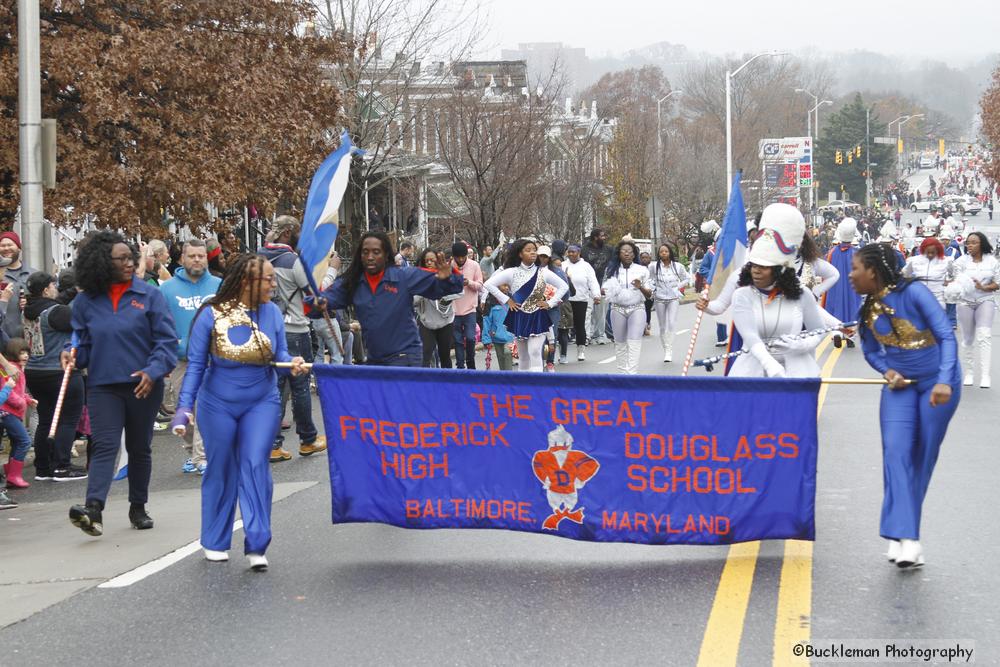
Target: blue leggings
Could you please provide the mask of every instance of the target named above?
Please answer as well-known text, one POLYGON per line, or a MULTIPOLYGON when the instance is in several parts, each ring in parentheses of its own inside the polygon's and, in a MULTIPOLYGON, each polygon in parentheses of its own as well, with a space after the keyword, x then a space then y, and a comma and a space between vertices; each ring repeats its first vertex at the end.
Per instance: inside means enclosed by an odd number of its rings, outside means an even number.
POLYGON ((884 487, 884 498, 881 516, 880 535, 889 539, 919 539, 922 506, 948 425, 957 408, 962 387, 953 385, 951 401, 943 406, 931 407, 930 395, 935 382, 933 378, 903 389, 891 390, 887 387, 882 390, 880 413, 882 432, 884 487))
POLYGON ((202 512, 201 545, 209 550, 225 551, 230 548, 237 500, 240 506, 245 535, 244 552, 263 554, 271 540, 270 520, 273 486, 269 457, 280 422, 281 404, 275 387, 259 401, 224 400, 205 390, 203 386, 198 399, 196 419, 204 441, 207 467, 202 482, 202 512))

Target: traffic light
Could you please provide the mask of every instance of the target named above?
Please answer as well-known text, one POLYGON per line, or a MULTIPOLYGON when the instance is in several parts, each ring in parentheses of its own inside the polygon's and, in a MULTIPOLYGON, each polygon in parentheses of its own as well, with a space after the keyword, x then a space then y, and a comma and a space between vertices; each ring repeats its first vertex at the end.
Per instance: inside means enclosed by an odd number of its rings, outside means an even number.
POLYGON ((850 165, 853 161, 854 157, 854 153, 852 152, 848 152, 848 162, 850 165))
POLYGON ((855 157, 860 158, 862 153, 861 150, 861 146, 860 144, 856 146, 855 153, 855 157))
POLYGON ((843 164, 843 155, 841 150, 837 150, 835 154, 835 160, 836 164, 840 165, 843 164))

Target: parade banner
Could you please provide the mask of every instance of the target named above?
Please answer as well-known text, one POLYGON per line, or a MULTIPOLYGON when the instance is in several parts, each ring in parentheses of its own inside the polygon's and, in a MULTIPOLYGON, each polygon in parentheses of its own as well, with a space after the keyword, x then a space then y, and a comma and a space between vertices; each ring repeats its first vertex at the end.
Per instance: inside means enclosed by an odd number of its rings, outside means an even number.
POLYGON ((318 365, 314 366, 327 434, 334 523, 377 522, 408 528, 490 528, 532 532, 590 541, 659 544, 722 544, 761 539, 814 539, 818 380, 541 374, 318 365))

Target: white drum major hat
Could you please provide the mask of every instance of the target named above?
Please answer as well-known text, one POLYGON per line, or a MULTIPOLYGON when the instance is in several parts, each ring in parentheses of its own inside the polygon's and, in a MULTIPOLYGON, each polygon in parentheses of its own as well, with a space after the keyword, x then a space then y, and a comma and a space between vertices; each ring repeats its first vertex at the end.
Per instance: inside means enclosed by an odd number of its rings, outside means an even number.
POLYGON ((703 222, 700 227, 700 231, 704 234, 709 234, 713 235, 721 229, 717 222, 714 219, 703 222))
POLYGON ((761 231, 749 252, 748 261, 761 266, 773 266, 794 267, 799 248, 805 233, 805 222, 801 213, 793 206, 782 203, 768 205, 763 211, 759 227, 761 231))
POLYGON ((836 231, 836 240, 840 243, 853 243, 857 233, 858 223, 854 218, 846 217, 838 224, 836 231))

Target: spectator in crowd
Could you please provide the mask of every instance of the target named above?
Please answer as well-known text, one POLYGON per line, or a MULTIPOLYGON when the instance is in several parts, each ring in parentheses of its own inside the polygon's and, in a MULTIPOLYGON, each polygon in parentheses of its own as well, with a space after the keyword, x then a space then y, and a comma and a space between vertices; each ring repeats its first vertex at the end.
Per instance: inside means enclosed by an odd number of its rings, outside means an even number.
MULTIPOLYGON (((184 244, 181 265, 173 277, 161 284, 161 291, 166 300, 178 332, 177 366, 169 375, 166 404, 171 411, 176 407, 176 402, 187 367, 187 343, 194 317, 203 303, 217 292, 222 280, 208 272, 207 246, 201 239, 193 239, 184 244)), ((185 433, 183 442, 189 456, 182 466, 182 472, 203 474, 206 468, 206 459, 203 443, 194 420, 185 433)))
POLYGON ((21 337, 23 333, 22 328, 22 310, 21 301, 26 295, 26 287, 27 279, 34 270, 22 263, 21 240, 17 233, 10 231, 0 233, 0 257, 9 260, 0 277, 0 289, 4 288, 4 283, 13 286, 13 295, 7 303, 6 311, 2 324, 3 331, 8 338, 21 337))
POLYGON ((116 232, 103 231, 90 234, 80 244, 74 266, 81 293, 73 300, 72 315, 73 339, 76 345, 75 361, 69 352, 62 352, 62 366, 88 368, 88 410, 92 426, 93 446, 85 504, 71 506, 70 522, 91 536, 103 535, 103 512, 114 473, 123 430, 129 459, 129 520, 136 529, 151 529, 154 522, 145 510, 152 467, 151 442, 154 421, 163 396, 164 378, 176 365, 177 334, 166 302, 159 290, 139 280, 135 274, 138 253, 116 232))
POLYGON ((55 277, 43 272, 35 272, 28 278, 28 295, 24 315, 25 333, 30 356, 24 372, 28 389, 37 402, 38 424, 34 438, 35 458, 35 480, 67 481, 87 478, 86 471, 71 464, 71 451, 75 435, 75 428, 83 411, 84 397, 84 382, 81 372, 74 370, 69 377, 54 442, 50 443, 48 436, 63 377, 60 359, 62 351, 69 345, 72 333, 71 308, 58 300, 59 295, 55 277))
MULTIPOLYGON (((269 260, 274 268, 277 280, 276 293, 273 302, 280 310, 284 318, 286 339, 289 355, 303 357, 307 363, 312 363, 314 358, 309 319, 305 313, 303 302, 304 293, 309 289, 309 281, 304 266, 294 249, 297 245, 301 228, 300 222, 292 216, 279 216, 273 224, 268 241, 259 253, 269 260)), ((285 382, 289 383, 296 432, 300 441, 299 456, 308 456, 326 449, 326 437, 319 435, 313 420, 309 376, 305 375, 287 377, 283 375, 278 378, 279 393, 284 393, 285 382)), ((272 463, 291 459, 291 454, 283 448, 284 436, 279 429, 270 458, 272 463)))
POLYGON ((463 290, 460 297, 454 303, 455 316, 454 325, 454 332, 456 351, 456 368, 475 369, 476 335, 476 312, 479 300, 479 292, 483 289, 484 278, 479 264, 469 257, 469 247, 463 242, 459 241, 452 245, 452 268, 463 276, 463 290))
MULTIPOLYGON (((614 253, 613 249, 606 245, 607 235, 604 230, 595 228, 588 237, 581 250, 581 256, 593 268, 598 282, 603 284, 608 264, 611 260, 614 253)), ((606 301, 594 302, 589 311, 589 330, 591 340, 601 345, 608 344, 606 332, 607 306, 606 301)))

